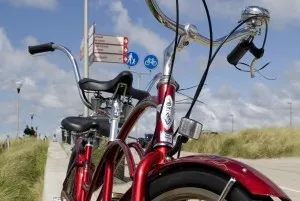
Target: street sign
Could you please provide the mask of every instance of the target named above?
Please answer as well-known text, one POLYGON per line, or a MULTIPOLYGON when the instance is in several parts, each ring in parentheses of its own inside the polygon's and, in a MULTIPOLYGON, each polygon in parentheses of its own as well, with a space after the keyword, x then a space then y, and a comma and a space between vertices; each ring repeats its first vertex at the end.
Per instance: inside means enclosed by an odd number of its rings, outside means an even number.
MULTIPOLYGON (((109 35, 95 34, 95 24, 94 26, 93 24, 89 30, 88 40, 89 60, 89 65, 90 65, 94 62, 115 63, 127 64, 128 43, 128 39, 127 37, 115 36, 109 35)), ((81 44, 80 59, 82 60, 84 54, 83 53, 84 41, 82 40, 81 44)))
POLYGON ((118 45, 122 45, 127 46, 128 44, 128 38, 126 37, 113 36, 109 35, 104 35, 96 34, 95 36, 94 43, 97 44, 101 44, 118 45))
POLYGON ((95 43, 94 48, 94 52, 97 53, 103 53, 120 54, 127 54, 128 50, 128 49, 127 45, 122 46, 120 45, 113 45, 103 44, 99 44, 95 43))
POLYGON ((94 53, 94 57, 93 61, 96 62, 114 63, 119 63, 126 64, 127 62, 127 55, 125 54, 112 54, 98 53, 94 53))
POLYGON ((149 55, 145 57, 144 62, 145 67, 149 69, 150 70, 152 70, 156 68, 158 64, 158 60, 156 56, 152 55, 149 55))
MULTIPOLYGON (((93 42, 90 46, 90 40, 89 40, 88 55, 89 57, 93 54, 94 50, 93 42)), ((84 47, 83 49, 84 45, 83 46, 84 42, 82 40, 82 43, 80 53, 80 60, 82 60, 84 56, 84 47)))
MULTIPOLYGON (((95 24, 94 24, 89 28, 88 35, 88 55, 89 57, 93 54, 94 50, 93 46, 94 42, 95 30, 95 24)), ((81 42, 80 51, 80 60, 82 60, 84 56, 84 37, 81 42)))
POLYGON ((138 55, 134 52, 128 52, 127 57, 128 58, 127 63, 128 66, 132 67, 136 65, 138 63, 139 59, 138 55))

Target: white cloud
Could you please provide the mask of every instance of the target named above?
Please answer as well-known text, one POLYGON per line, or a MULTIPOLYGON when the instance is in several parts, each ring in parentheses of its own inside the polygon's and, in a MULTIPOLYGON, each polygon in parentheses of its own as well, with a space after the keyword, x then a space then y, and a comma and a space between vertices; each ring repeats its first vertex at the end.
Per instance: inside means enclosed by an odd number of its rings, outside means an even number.
MULTIPOLYGON (((56 53, 48 56, 32 56, 27 52, 27 48, 17 48, 12 45, 4 29, 0 27, 0 74, 2 78, 0 81, 0 95, 5 98, 0 100, 1 111, 0 118, 5 119, 2 123, 0 133, 4 131, 14 131, 16 126, 16 111, 17 102, 15 82, 21 80, 23 84, 20 95, 20 131, 28 122, 28 115, 32 112, 36 113, 36 118, 39 129, 42 133, 53 132, 59 125, 62 118, 71 115, 77 115, 81 113, 83 108, 77 89, 71 65, 68 71, 60 68, 57 64, 50 62, 50 59, 56 61, 56 53)), ((109 72, 103 69, 100 70, 91 68, 91 76, 101 80, 107 80, 112 78, 115 74, 109 72)), ((23 45, 37 44, 38 40, 31 35, 22 40, 23 45)))
POLYGON ((163 51, 167 46, 168 44, 166 40, 162 39, 160 35, 151 31, 151 29, 143 27, 142 25, 138 25, 134 23, 128 14, 128 10, 123 7, 123 3, 120 1, 115 1, 111 3, 110 8, 113 14, 113 20, 115 24, 115 30, 123 34, 127 34, 129 38, 129 43, 131 43, 136 44, 141 46, 150 52, 156 54, 160 56, 163 55, 163 51))
POLYGON ((64 108, 64 104, 61 102, 60 101, 58 97, 50 94, 46 94, 46 95, 42 97, 41 102, 44 107, 49 108, 64 108))
POLYGON ((216 98, 218 98, 223 101, 224 100, 234 100, 239 98, 240 97, 240 93, 231 87, 232 86, 226 85, 224 85, 220 87, 215 95, 216 98))
MULTIPOLYGON (((208 7, 210 11, 212 18, 226 19, 230 19, 237 22, 240 18, 241 10, 247 6, 255 5, 264 7, 269 10, 271 15, 271 27, 284 27, 286 24, 290 25, 294 24, 299 25, 300 15, 298 14, 300 11, 300 1, 296 0, 255 0, 249 1, 231 0, 223 1, 215 0, 207 1, 208 7)), ((203 4, 197 0, 185 0, 180 2, 180 11, 184 14, 186 18, 191 19, 197 19, 206 20, 203 4)), ((167 0, 159 2, 163 8, 169 12, 167 13, 174 13, 175 7, 175 2, 171 0, 167 0)))
POLYGON ((15 6, 24 6, 37 8, 45 10, 54 10, 58 5, 58 0, 1 0, 3 1, 7 1, 15 6))
POLYGON ((36 86, 36 82, 31 78, 29 77, 25 77, 24 80, 24 84, 31 87, 35 87, 36 86))
POLYGON ((27 36, 23 39, 23 43, 25 46, 26 47, 30 45, 37 45, 38 43, 37 39, 35 37, 31 36, 27 36))

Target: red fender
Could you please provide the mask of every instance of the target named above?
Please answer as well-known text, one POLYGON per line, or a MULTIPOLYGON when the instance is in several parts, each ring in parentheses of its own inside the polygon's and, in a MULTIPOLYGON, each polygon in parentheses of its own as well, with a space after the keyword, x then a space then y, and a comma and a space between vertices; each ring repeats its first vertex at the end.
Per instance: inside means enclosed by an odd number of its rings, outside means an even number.
POLYGON ((269 196, 277 197, 283 200, 288 201, 292 201, 278 186, 265 176, 261 173, 253 168, 243 163, 236 160, 224 157, 213 155, 194 155, 190 156, 184 157, 167 162, 166 163, 156 167, 151 173, 151 177, 160 174, 166 173, 170 171, 170 169, 178 169, 178 167, 191 166, 195 167, 196 166, 211 168, 228 175, 234 178, 245 187, 248 191, 254 195, 263 196, 269 196))

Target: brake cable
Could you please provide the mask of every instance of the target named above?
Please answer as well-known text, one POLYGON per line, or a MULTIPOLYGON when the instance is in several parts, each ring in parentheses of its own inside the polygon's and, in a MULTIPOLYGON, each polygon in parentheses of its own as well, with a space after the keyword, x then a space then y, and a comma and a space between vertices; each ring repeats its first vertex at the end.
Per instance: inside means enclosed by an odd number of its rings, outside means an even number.
MULTIPOLYGON (((197 100, 203 87, 205 81, 209 70, 209 68, 212 62, 215 58, 217 54, 221 48, 232 34, 240 27, 244 24, 250 20, 254 18, 256 18, 259 16, 253 16, 242 21, 231 31, 229 35, 227 35, 225 39, 223 41, 218 47, 212 57, 209 61, 207 65, 206 69, 201 79, 196 92, 192 103, 185 117, 189 118, 189 117, 194 106, 196 101, 194 100, 197 100)), ((185 143, 183 142, 179 142, 182 141, 182 138, 177 138, 176 144, 178 142, 180 145, 179 149, 177 150, 175 149, 170 150, 168 154, 171 156, 175 154, 178 151, 178 156, 177 156, 179 159, 182 143, 185 143)), ((211 21, 209 17, 208 16, 209 26, 211 29, 211 21)), ((205 0, 202 0, 203 4, 204 4, 205 8, 207 8, 205 0)), ((212 49, 212 40, 210 40, 210 49, 212 49)), ((178 129, 180 128, 177 128, 174 134, 175 136, 178 132, 178 129)), ((186 141, 187 143, 188 138, 183 136, 182 137, 187 139, 187 140, 183 140, 186 141)), ((265 36, 264 44, 262 45, 265 45, 266 35, 265 36)), ((266 29, 268 25, 266 20, 266 29)), ((210 33, 212 36, 212 30, 210 29, 211 32, 210 33)), ((268 32, 266 30, 265 34, 268 32)), ((174 148, 177 146, 175 144, 175 146, 174 148)))
MULTIPOLYGON (((203 87, 203 85, 206 79, 208 72, 209 68, 211 64, 215 58, 217 54, 221 48, 232 34, 240 27, 244 24, 250 20, 254 18, 256 18, 259 16, 253 16, 246 19, 241 22, 231 31, 229 35, 227 35, 225 39, 223 41, 218 47, 212 57, 210 61, 208 62, 207 67, 203 75, 199 84, 196 92, 194 98, 196 98, 197 99, 200 94, 201 91, 203 87)), ((194 106, 195 102, 194 100, 189 110, 186 115, 187 119, 189 117, 194 106)), ((267 21, 266 23, 266 28, 267 26, 267 21)), ((268 31, 264 32, 267 33, 267 32, 268 31)), ((266 40, 266 35, 265 38, 266 40)), ((264 41, 264 43, 263 46, 265 43, 264 41)), ((206 0, 202 0, 204 1, 206 0)))
MULTIPOLYGON (((260 71, 266 67, 271 63, 269 62, 267 63, 262 67, 257 70, 253 71, 259 73, 261 76, 268 80, 275 80, 278 78, 269 78, 263 75, 260 71)), ((244 70, 236 66, 235 67, 236 69, 243 72, 251 72, 248 70, 244 70)), ((241 62, 238 64, 244 65, 250 68, 250 65, 242 62, 241 62)))
POLYGON ((195 88, 199 85, 195 85, 193 86, 181 89, 177 90, 179 91, 183 91, 195 88))
MULTIPOLYGON (((252 52, 256 48, 253 43, 254 38, 251 39, 251 41, 249 41, 249 45, 252 44, 251 48, 250 46, 250 51, 255 58, 253 59, 252 63, 259 59, 263 56, 264 52, 264 48, 267 40, 268 32, 268 22, 267 20, 263 18, 263 19, 265 22, 265 31, 263 43, 261 48, 256 50, 261 51, 260 54, 257 51, 256 53, 252 52)), ((250 71, 245 70, 241 70, 243 69, 237 67, 237 65, 234 65, 235 68, 243 72, 252 72, 250 73, 258 72, 266 67, 271 63, 269 62, 262 67, 258 70, 254 70, 254 72, 252 70, 252 65, 247 64, 242 62, 237 63, 240 64, 250 67, 250 71)), ((272 80, 272 79, 267 78, 260 73, 263 77, 267 79, 272 80)))
MULTIPOLYGON (((209 11, 205 0, 202 0, 204 6, 208 21, 209 29, 209 35, 210 39, 209 48, 209 54, 207 63, 207 67, 198 86, 196 93, 194 97, 191 105, 188 112, 187 111, 186 117, 189 117, 191 112, 191 110, 195 103, 205 83, 204 83, 206 79, 211 62, 213 59, 212 55, 213 47, 213 37, 212 24, 209 11), (197 98, 196 96, 197 94, 197 98)), ((188 140, 188 138, 184 136, 178 136, 176 142, 175 146, 168 152, 169 157, 170 156, 172 156, 178 151, 177 159, 178 157, 179 159, 182 146, 182 143, 186 143, 188 140)), ((178 132, 179 127, 178 126, 173 136, 175 136, 178 132)), ((225 42, 226 40, 229 37, 226 37, 225 42)), ((178 26, 178 25, 179 24, 175 25, 178 26)))

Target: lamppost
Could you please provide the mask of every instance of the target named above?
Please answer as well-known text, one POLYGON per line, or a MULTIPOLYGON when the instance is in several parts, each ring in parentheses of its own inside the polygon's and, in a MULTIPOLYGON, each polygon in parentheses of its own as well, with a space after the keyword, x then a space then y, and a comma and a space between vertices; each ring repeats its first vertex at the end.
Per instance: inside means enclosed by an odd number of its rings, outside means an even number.
POLYGON ((232 124, 232 134, 233 132, 233 128, 234 120, 234 116, 235 115, 231 114, 230 115, 232 119, 231 118, 232 122, 231 121, 232 124))
POLYGON ((20 93, 20 91, 22 87, 23 83, 19 81, 17 83, 16 81, 17 95, 17 139, 19 136, 19 115, 20 117, 19 112, 19 106, 20 108, 19 104, 20 105, 19 101, 20 103, 20 97, 19 99, 20 93))
POLYGON ((36 135, 37 139, 40 139, 40 134, 38 134, 38 126, 36 126, 36 135))
POLYGON ((34 113, 32 113, 30 114, 31 122, 31 126, 32 128, 33 116, 34 118, 34 113))
MULTIPOLYGON (((84 77, 87 78, 89 77, 89 71, 88 62, 89 58, 88 54, 89 50, 88 45, 88 0, 84 0, 84 77)), ((86 118, 87 117, 89 113, 89 109, 84 105, 83 104, 84 109, 83 114, 86 118)), ((89 101, 89 94, 87 94, 87 98, 89 101)))
POLYGON ((292 102, 288 102, 288 103, 290 107, 289 106, 290 114, 290 127, 292 127, 292 102))

